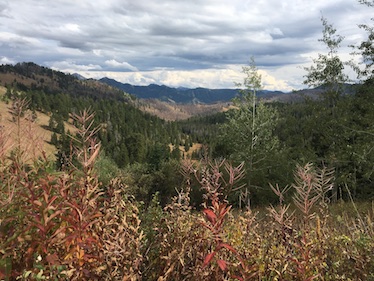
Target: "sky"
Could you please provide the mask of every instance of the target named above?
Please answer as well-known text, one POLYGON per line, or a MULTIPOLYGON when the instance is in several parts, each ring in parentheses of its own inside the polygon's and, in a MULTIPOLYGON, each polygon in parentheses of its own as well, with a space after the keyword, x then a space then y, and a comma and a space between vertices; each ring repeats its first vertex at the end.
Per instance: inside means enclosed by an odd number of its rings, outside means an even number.
MULTIPOLYGON (((305 73, 303 67, 311 65, 312 59, 327 52, 326 48, 318 39, 322 37, 321 14, 336 28, 338 34, 345 37, 339 52, 343 60, 348 60, 352 51, 349 45, 356 44, 365 39, 365 32, 359 28, 358 24, 369 24, 374 10, 359 4, 357 0, 256 0, 116 0, 0 0, 0 64, 12 64, 20 62, 32 62, 68 73, 78 73, 87 78, 109 77, 121 82, 137 85, 159 84, 174 87, 185 87, 232 88, 243 80, 242 66, 248 65, 252 56, 261 75, 264 89, 289 91, 307 87, 303 83, 305 73)), ((352 71, 347 70, 351 76, 352 71)))

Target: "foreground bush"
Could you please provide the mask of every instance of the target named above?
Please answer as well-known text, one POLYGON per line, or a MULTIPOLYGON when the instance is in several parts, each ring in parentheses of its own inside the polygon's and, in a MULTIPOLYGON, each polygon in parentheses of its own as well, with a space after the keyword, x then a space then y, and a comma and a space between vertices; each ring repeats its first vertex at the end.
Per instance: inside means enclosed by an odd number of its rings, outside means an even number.
POLYGON ((0 130, 0 278, 6 280, 271 280, 374 280, 374 245, 373 204, 361 213, 354 204, 332 205, 328 202, 328 195, 334 182, 333 171, 317 169, 310 164, 296 169, 294 185, 285 188, 271 187, 280 200, 276 206, 270 206, 261 213, 251 210, 248 205, 244 211, 233 211, 227 197, 235 189, 242 175, 243 165, 234 167, 225 161, 217 162, 203 161, 197 165, 186 161, 182 167, 187 185, 177 188, 177 196, 164 208, 158 203, 157 194, 147 209, 134 200, 127 187, 122 184, 120 179, 114 179, 103 185, 99 183, 93 166, 101 150, 93 135, 98 129, 92 128, 92 115, 85 111, 79 116, 73 116, 79 126, 76 137, 72 138, 72 145, 75 149, 69 166, 57 173, 46 157, 31 157, 19 147, 13 148, 7 138, 6 132, 0 130), (190 203, 190 183, 192 178, 200 184, 205 195, 202 211, 192 210, 190 203), (285 202, 286 193, 292 193, 292 201, 285 202))
POLYGON ((40 280, 44 279, 63 280, 122 280, 124 275, 133 280, 139 279, 141 258, 140 251, 140 241, 142 237, 137 207, 125 193, 120 183, 114 181, 104 189, 100 186, 93 169, 93 165, 99 153, 100 145, 95 142, 94 135, 96 129, 92 127, 92 115, 84 111, 81 116, 73 116, 79 126, 76 138, 73 138, 75 151, 71 158, 76 158, 76 167, 72 164, 64 171, 55 173, 47 159, 28 158, 22 150, 13 150, 8 158, 9 144, 4 133, 0 134, 1 153, 0 158, 1 164, 0 177, 1 199, 0 252, 1 256, 0 271, 0 279, 19 280, 40 280))

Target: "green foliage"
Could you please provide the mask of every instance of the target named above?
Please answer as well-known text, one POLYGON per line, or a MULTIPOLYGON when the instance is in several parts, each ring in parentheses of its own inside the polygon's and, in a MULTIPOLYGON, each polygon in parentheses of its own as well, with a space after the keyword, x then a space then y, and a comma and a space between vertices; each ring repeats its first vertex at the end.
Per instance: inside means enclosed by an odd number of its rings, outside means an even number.
POLYGON ((124 139, 129 155, 129 161, 132 163, 136 162, 143 163, 146 157, 146 142, 143 135, 139 133, 135 134, 132 134, 124 139))
POLYGON ((69 149, 64 137, 65 131, 64 122, 69 122, 70 115, 81 111, 89 107, 96 113, 94 119, 95 126, 102 127, 97 136, 107 156, 113 159, 120 168, 136 162, 143 163, 149 159, 146 158, 154 152, 159 145, 166 147, 173 140, 177 141, 181 136, 179 128, 170 122, 166 122, 154 116, 144 113, 137 108, 132 98, 130 99, 119 90, 91 81, 81 81, 72 76, 45 68, 32 63, 22 63, 14 65, 6 65, 0 66, 0 71, 6 71, 22 77, 36 80, 34 87, 22 85, 23 91, 8 88, 7 94, 13 97, 20 95, 30 101, 30 108, 50 114, 49 129, 61 135, 57 145, 59 149, 57 167, 64 165, 63 155, 69 155, 69 149), (34 77, 43 77, 38 80, 34 77))
MULTIPOLYGON (((357 73, 359 78, 362 77, 366 77, 368 80, 373 78, 374 76, 374 29, 373 25, 369 26, 371 25, 364 23, 366 24, 359 24, 359 27, 367 33, 367 37, 365 41, 359 43, 358 45, 352 46, 355 50, 353 54, 360 55, 361 57, 361 62, 364 66, 364 69, 360 69, 358 66, 354 67, 357 73)), ((367 0, 359 0, 359 3, 366 5, 370 8, 374 8, 374 2, 367 0)), ((374 18, 371 18, 372 23, 374 20, 374 18)))
POLYGON ((51 138, 50 143, 56 146, 58 143, 58 138, 56 133, 54 132, 51 136, 51 138))
POLYGON ((176 121, 175 123, 179 126, 183 134, 181 138, 189 138, 193 142, 201 143, 205 144, 209 144, 211 147, 215 145, 216 141, 216 136, 217 126, 225 122, 226 120, 226 115, 223 111, 218 113, 212 114, 204 116, 195 116, 185 120, 176 121))
POLYGON ((180 166, 178 161, 173 159, 160 162, 157 169, 152 165, 137 163, 126 167, 122 172, 121 175, 123 182, 129 186, 129 189, 138 201, 142 201, 147 206, 149 205, 154 195, 158 193, 158 199, 162 206, 164 206, 169 203, 171 199, 175 194, 175 188, 181 185, 183 180, 182 176, 179 172, 179 168, 180 166))
POLYGON ((156 171, 160 169, 162 164, 166 161, 169 160, 170 154, 170 150, 168 146, 164 144, 155 144, 151 150, 149 152, 147 156, 147 163, 150 165, 151 169, 155 170, 156 171))
MULTIPOLYGON (((332 170, 319 168, 310 164, 299 166, 295 172, 295 183, 285 188, 271 187, 278 199, 278 204, 269 206, 267 216, 260 217, 251 209, 232 211, 229 195, 241 186, 241 180, 244 175, 243 164, 234 167, 230 162, 205 159, 199 163, 185 160, 181 175, 186 177, 184 181, 175 180, 178 173, 178 162, 162 161, 157 168, 138 163, 127 167, 133 174, 124 173, 108 182, 109 178, 100 185, 100 169, 116 171, 114 163, 103 156, 99 157, 100 145, 94 138, 95 128, 92 114, 85 112, 80 115, 72 115, 79 127, 74 139, 71 152, 80 165, 67 165, 63 171, 57 172, 51 169, 51 163, 46 159, 35 159, 27 164, 22 149, 9 154, 11 147, 8 142, 4 130, 0 130, 0 278, 6 280, 133 280, 219 280, 225 278, 231 280, 369 280, 373 277, 374 261, 372 254, 374 247, 374 206, 366 206, 363 211, 352 201, 354 208, 346 203, 331 206, 328 202, 328 192, 334 183, 332 170), (190 192, 195 182, 204 195, 202 213, 191 209, 190 192), (135 184, 143 183, 150 195, 150 204, 144 204, 135 201, 131 193, 136 191, 135 184), (287 203, 286 196, 289 189, 293 191, 293 205, 287 203), (167 187, 173 187, 175 196, 169 201, 171 194, 167 187)), ((102 171, 107 177, 109 172, 102 171)))
POLYGON ((267 190, 268 182, 271 180, 269 171, 273 170, 276 164, 277 157, 280 156, 281 148, 279 141, 275 134, 275 129, 279 121, 279 115, 276 108, 257 101, 256 97, 256 93, 261 87, 261 78, 252 58, 252 65, 242 70, 247 75, 243 84, 246 88, 242 92, 242 96, 234 100, 234 104, 237 108, 228 112, 227 121, 221 127, 221 131, 220 142, 226 147, 216 147, 227 153, 230 158, 237 162, 243 161, 246 163, 248 187, 255 198, 262 189, 267 190))
POLYGON ((113 160, 102 153, 100 155, 95 163, 95 170, 99 180, 103 186, 107 186, 110 184, 111 180, 120 176, 120 170, 113 160))
POLYGON ((59 134, 64 134, 65 132, 64 121, 63 117, 59 114, 53 113, 50 118, 48 125, 49 130, 59 134))
POLYGON ((315 87, 324 86, 327 88, 325 95, 330 104, 334 104, 334 100, 338 98, 341 93, 341 87, 348 79, 347 75, 344 72, 344 64, 338 55, 338 50, 344 38, 340 35, 336 35, 336 30, 322 15, 321 19, 323 26, 323 38, 318 40, 324 44, 328 50, 328 54, 318 54, 318 58, 313 60, 313 66, 303 68, 308 72, 305 76, 304 84, 315 87))

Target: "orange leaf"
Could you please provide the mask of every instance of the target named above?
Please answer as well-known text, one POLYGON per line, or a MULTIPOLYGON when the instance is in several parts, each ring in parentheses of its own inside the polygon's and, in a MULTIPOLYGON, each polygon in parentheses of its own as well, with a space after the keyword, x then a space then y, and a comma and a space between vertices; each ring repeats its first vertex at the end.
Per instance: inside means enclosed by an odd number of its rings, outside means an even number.
POLYGON ((214 256, 216 252, 212 252, 208 254, 207 254, 204 260, 203 267, 207 266, 210 262, 214 256))
POLYGON ((59 262, 58 256, 55 254, 50 254, 48 255, 47 255, 46 259, 49 264, 52 265, 57 265, 59 262))
POLYGON ((236 254, 237 252, 231 245, 224 243, 220 243, 217 247, 218 249, 225 248, 230 251, 236 254))
POLYGON ((309 277, 309 278, 305 280, 310 281, 311 281, 321 276, 319 275, 321 274, 317 274, 317 275, 309 277))
POLYGON ((217 263, 219 267, 220 267, 222 271, 226 271, 227 269, 227 263, 223 260, 217 260, 217 263))
POLYGON ((212 210, 208 209, 204 209, 203 211, 205 214, 208 220, 213 224, 217 223, 216 222, 217 217, 215 213, 212 210))
POLYGON ((38 200, 34 200, 33 203, 38 206, 42 206, 42 203, 38 200))
POLYGON ((226 207, 226 204, 225 204, 220 211, 220 217, 222 217, 222 218, 230 211, 232 206, 230 206, 226 207))
POLYGON ((80 249, 78 245, 77 248, 78 251, 77 254, 77 258, 79 259, 83 259, 84 255, 85 255, 84 250, 85 249, 80 249))

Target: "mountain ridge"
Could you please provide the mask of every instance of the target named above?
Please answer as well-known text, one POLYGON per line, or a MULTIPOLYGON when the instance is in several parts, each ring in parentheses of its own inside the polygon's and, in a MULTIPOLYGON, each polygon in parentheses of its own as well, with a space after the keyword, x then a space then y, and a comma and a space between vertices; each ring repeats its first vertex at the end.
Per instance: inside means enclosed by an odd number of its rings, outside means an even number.
MULTIPOLYGON (((13 65, 0 65, 0 85, 7 87, 14 87, 18 90, 23 91, 38 91, 41 93, 57 94, 61 93, 76 96, 86 96, 95 99, 116 99, 133 105, 142 111, 155 115, 165 120, 171 120, 184 119, 198 115, 205 115, 227 110, 231 107, 233 98, 239 95, 239 89, 211 89, 200 87, 194 89, 183 87, 174 88, 163 85, 151 84, 147 86, 132 85, 127 83, 122 83, 110 78, 105 77, 98 80, 84 77, 76 73, 72 74, 66 73, 35 64, 31 62, 26 62, 13 65)), ((297 102, 302 102, 305 98, 318 99, 325 90, 322 86, 314 89, 305 89, 289 93, 285 93, 280 91, 270 91, 266 90, 258 91, 257 96, 267 102, 280 102, 284 103, 297 102)), ((354 85, 346 85, 345 92, 352 92, 354 85)))
MULTIPOLYGON (((176 88, 163 85, 151 84, 147 86, 139 86, 126 83, 122 83, 114 79, 106 77, 97 80, 99 81, 142 99, 157 99, 162 101, 179 103, 206 104, 210 104, 220 102, 228 102, 240 94, 240 89, 213 89, 201 87, 193 88, 180 87, 176 88)), ((261 90, 257 92, 259 97, 269 99, 279 95, 285 94, 283 91, 277 91, 261 90)))

